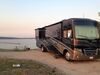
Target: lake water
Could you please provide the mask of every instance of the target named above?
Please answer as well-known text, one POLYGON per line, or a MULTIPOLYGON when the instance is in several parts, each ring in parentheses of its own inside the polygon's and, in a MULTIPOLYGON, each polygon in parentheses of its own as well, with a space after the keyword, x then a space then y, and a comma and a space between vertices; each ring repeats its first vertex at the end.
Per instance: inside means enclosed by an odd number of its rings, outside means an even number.
POLYGON ((0 49, 14 49, 18 48, 19 49, 23 49, 27 47, 31 49, 33 49, 37 48, 36 45, 36 40, 34 39, 0 39, 0 49))

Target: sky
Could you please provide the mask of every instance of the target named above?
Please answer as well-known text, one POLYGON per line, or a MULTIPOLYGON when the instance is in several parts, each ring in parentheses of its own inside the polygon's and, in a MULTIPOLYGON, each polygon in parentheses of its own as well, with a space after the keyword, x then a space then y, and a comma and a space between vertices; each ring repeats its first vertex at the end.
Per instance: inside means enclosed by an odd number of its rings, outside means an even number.
POLYGON ((98 16, 98 12, 100 12, 100 0, 0 0, 0 36, 17 37, 35 37, 35 29, 38 28, 52 24, 60 21, 64 19, 73 18, 90 18, 95 20, 100 21, 100 17, 98 16))

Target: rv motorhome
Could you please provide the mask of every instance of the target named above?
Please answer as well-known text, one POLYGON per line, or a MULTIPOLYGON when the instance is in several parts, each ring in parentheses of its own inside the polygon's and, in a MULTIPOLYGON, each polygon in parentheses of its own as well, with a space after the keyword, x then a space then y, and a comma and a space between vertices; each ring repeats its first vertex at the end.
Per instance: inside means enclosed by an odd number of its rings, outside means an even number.
POLYGON ((36 45, 41 48, 42 51, 45 52, 49 50, 56 50, 61 54, 68 60, 86 60, 95 59, 99 59, 100 53, 100 26, 98 22, 97 21, 85 18, 70 18, 72 19, 64 20, 63 20, 54 24, 49 25, 42 28, 39 28, 35 30, 36 34, 36 45))

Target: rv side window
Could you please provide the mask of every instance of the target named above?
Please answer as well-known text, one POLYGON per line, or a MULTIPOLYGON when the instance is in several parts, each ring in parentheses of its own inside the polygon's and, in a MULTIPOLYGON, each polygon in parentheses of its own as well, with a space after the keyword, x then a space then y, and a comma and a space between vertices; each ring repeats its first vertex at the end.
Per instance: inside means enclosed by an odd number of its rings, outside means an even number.
POLYGON ((42 37, 42 33, 40 31, 39 33, 39 39, 43 38, 42 37))
POLYGON ((66 38, 71 38, 72 36, 72 30, 70 29, 66 30, 64 30, 63 33, 63 37, 66 38))
POLYGON ((63 33, 63 37, 66 38, 67 38, 68 33, 67 30, 64 30, 63 33))
POLYGON ((42 29, 39 33, 39 39, 41 39, 45 38, 45 31, 43 30, 42 29))

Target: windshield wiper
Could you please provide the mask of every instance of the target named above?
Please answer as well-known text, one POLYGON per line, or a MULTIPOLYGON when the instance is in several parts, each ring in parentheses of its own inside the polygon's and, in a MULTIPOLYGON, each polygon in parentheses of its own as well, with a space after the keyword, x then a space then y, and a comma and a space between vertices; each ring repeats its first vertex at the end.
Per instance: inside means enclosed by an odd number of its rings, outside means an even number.
POLYGON ((82 35, 77 35, 83 37, 87 39, 90 39, 86 36, 82 35))
POLYGON ((98 38, 94 37, 90 37, 83 35, 77 35, 83 37, 86 39, 94 39, 94 40, 98 38))

